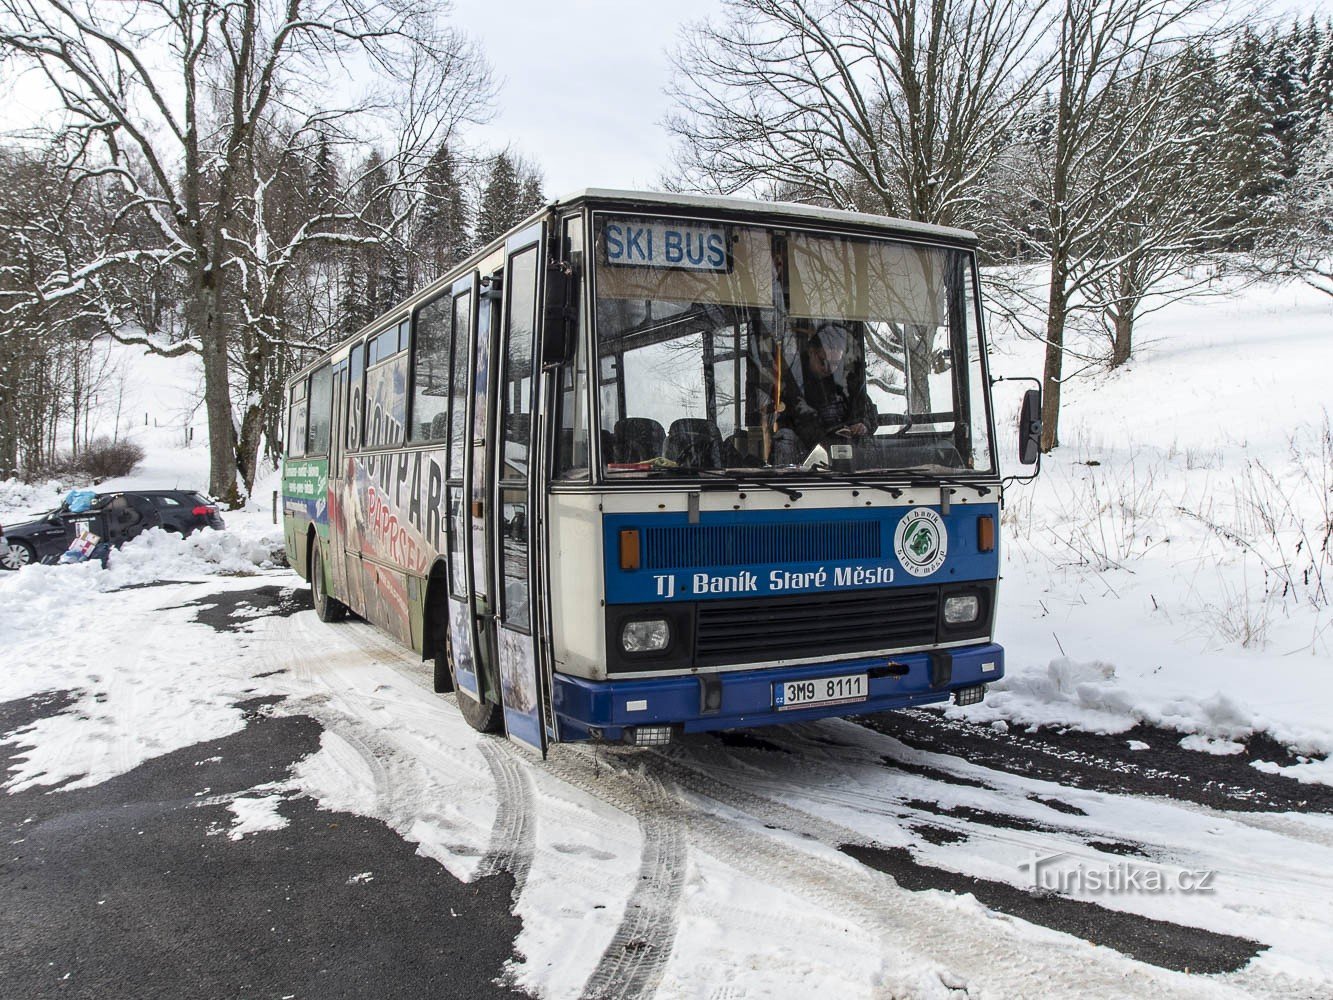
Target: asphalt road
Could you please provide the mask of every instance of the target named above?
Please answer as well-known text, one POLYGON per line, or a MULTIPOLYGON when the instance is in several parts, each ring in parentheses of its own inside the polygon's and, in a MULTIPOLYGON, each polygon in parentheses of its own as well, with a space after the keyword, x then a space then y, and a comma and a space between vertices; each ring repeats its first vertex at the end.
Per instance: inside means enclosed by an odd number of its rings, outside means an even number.
MULTIPOLYGON (((101 785, 54 793, 42 787, 0 797, 4 849, 0 880, 0 995, 10 1000, 33 998, 308 998, 478 998, 525 995, 496 984, 521 924, 509 911, 513 878, 505 872, 462 884, 378 821, 318 808, 309 798, 291 797, 280 808, 288 827, 234 841, 207 831, 229 825, 226 803, 210 804, 201 787, 218 796, 285 779, 292 764, 319 748, 319 725, 306 717, 270 718, 252 711, 244 731, 157 758, 101 785)), ((0 704, 0 734, 7 734, 65 707, 68 699, 56 691, 38 698, 0 704)))

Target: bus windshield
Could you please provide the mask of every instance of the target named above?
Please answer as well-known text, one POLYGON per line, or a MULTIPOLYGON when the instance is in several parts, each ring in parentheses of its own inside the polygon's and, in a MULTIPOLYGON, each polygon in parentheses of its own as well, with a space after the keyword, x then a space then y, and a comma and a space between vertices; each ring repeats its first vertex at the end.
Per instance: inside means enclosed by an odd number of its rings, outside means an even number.
POLYGON ((696 220, 597 213, 594 228, 596 366, 604 472, 612 478, 745 469, 796 471, 830 464, 841 471, 951 475, 994 471, 970 252, 882 239, 696 220))

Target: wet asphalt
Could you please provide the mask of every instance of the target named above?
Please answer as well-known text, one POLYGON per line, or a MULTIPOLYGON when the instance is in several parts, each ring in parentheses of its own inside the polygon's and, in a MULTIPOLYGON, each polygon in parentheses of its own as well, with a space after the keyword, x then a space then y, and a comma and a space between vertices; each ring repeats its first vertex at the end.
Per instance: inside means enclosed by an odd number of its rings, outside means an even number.
MULTIPOLYGON (((310 798, 289 797, 278 807, 287 827, 232 841, 224 833, 233 819, 221 797, 287 778, 293 765, 319 748, 320 726, 308 717, 268 717, 259 702, 247 704, 248 724, 242 731, 157 758, 95 787, 54 791, 44 786, 0 797, 0 995, 9 1000, 36 998, 272 998, 278 1000, 354 997, 482 998, 526 995, 503 984, 504 967, 522 923, 510 913, 513 878, 505 873, 462 884, 379 821, 319 808, 310 798)), ((69 705, 67 693, 53 693, 0 705, 0 735, 10 734, 69 705)), ((0 772, 22 750, 0 747, 0 772)))

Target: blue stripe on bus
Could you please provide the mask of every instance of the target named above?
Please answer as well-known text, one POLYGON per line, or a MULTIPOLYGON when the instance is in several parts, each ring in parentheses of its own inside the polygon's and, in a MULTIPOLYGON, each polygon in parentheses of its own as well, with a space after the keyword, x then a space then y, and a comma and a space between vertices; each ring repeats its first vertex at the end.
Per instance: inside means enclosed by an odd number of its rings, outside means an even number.
POLYGON ((894 537, 901 520, 922 507, 910 507, 702 512, 697 525, 690 525, 685 511, 603 515, 606 601, 612 604, 788 595, 997 578, 998 551, 978 551, 977 519, 985 514, 998 521, 998 504, 955 504, 948 515, 941 515, 948 541, 945 559, 935 571, 920 576, 908 572, 894 553, 894 537), (640 569, 620 569, 620 531, 630 529, 640 531, 640 569))
POLYGON ((827 717, 871 713, 947 700, 953 691, 999 680, 1004 674, 1004 651, 997 643, 946 650, 953 663, 948 685, 931 686, 930 652, 838 659, 817 664, 716 673, 708 676, 722 685, 720 708, 712 713, 703 712, 702 681, 697 675, 593 681, 562 674, 555 674, 554 705, 563 739, 589 738, 589 728, 599 729, 603 739, 618 740, 626 727, 645 725, 676 725, 687 733, 797 722, 827 717), (863 701, 780 711, 774 706, 774 685, 786 682, 861 673, 891 662, 907 667, 906 674, 868 678, 868 697, 863 701))

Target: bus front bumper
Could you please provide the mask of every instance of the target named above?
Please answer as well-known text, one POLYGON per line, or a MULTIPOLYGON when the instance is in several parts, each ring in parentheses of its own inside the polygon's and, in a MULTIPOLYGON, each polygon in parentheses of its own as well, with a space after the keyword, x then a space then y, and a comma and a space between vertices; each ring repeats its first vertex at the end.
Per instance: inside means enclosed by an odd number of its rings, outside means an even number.
POLYGON ((878 712, 945 701, 956 691, 971 690, 1000 679, 1004 674, 1003 649, 996 643, 937 651, 857 658, 780 668, 767 668, 652 678, 593 681, 557 673, 554 679, 553 701, 561 740, 589 739, 618 742, 632 737, 638 727, 666 727, 685 733, 808 721, 827 717, 878 712), (775 688, 782 683, 866 673, 868 692, 864 700, 782 709, 775 707, 775 688))

